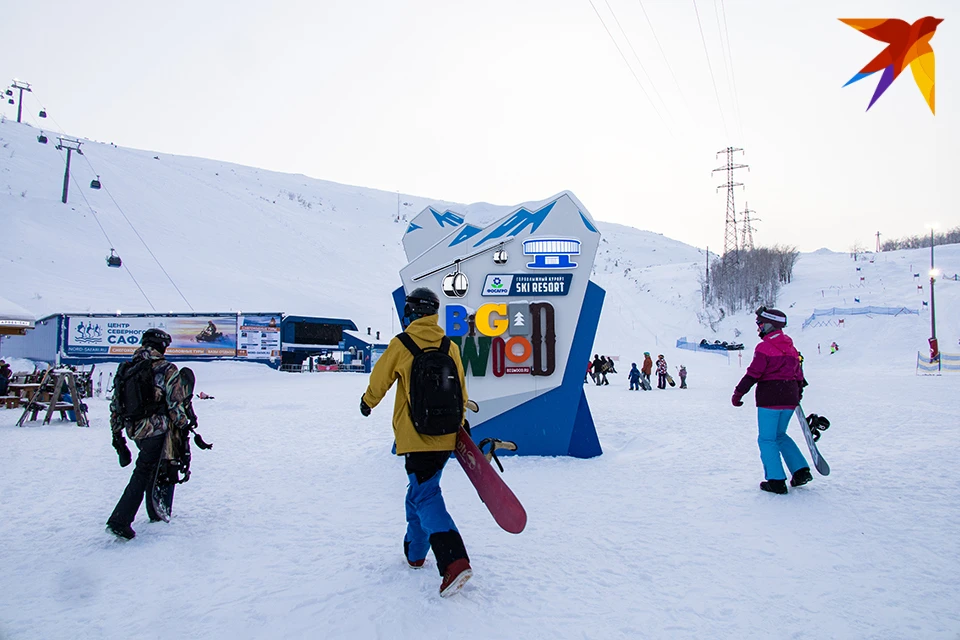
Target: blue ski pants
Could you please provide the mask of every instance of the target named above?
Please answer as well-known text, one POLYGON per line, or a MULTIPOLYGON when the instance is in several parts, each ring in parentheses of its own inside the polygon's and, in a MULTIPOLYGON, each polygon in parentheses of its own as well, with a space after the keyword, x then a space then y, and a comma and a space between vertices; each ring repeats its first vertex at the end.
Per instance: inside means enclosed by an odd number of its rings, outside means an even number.
POLYGON ((791 474, 802 468, 809 466, 799 448, 786 432, 788 425, 794 413, 794 409, 780 410, 759 407, 758 412, 758 442, 761 461, 764 467, 765 479, 770 480, 785 480, 786 476, 781 461, 781 455, 791 474))
POLYGON ((407 454, 408 485, 405 502, 407 529, 404 540, 405 552, 409 561, 423 560, 433 545, 441 576, 449 563, 458 558, 466 557, 466 552, 454 521, 447 511, 441 491, 440 483, 443 467, 451 452, 427 452, 407 454))

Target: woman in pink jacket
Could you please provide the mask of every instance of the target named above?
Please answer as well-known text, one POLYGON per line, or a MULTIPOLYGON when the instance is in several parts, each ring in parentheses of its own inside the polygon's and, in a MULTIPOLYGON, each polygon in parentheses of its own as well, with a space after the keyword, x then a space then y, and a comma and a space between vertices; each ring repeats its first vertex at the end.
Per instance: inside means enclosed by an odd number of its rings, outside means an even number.
POLYGON ((791 486, 801 486, 812 479, 809 466, 796 444, 786 432, 792 415, 801 398, 804 381, 799 355, 791 339, 781 331, 786 326, 787 318, 782 311, 762 307, 756 311, 756 321, 761 342, 757 345, 753 360, 734 391, 732 402, 734 406, 743 406, 742 397, 756 384, 756 402, 758 409, 758 443, 766 480, 759 485, 762 490, 779 494, 787 494, 786 477, 781 460, 785 461, 792 475, 791 486))

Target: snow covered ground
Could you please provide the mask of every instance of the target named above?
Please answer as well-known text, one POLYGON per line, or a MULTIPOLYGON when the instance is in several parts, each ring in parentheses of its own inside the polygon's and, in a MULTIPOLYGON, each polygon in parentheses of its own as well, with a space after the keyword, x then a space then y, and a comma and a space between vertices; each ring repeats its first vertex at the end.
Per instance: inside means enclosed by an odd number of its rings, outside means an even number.
POLYGON ((956 638, 960 628, 960 541, 960 485, 951 462, 960 442, 956 378, 921 378, 906 370, 881 371, 867 378, 842 367, 811 373, 806 409, 828 415, 834 423, 820 445, 834 472, 782 497, 760 492, 754 408, 729 406, 729 395, 742 370, 699 356, 691 367, 690 389, 629 393, 620 374, 608 386, 587 389, 605 453, 594 459, 507 458, 505 477, 528 509, 529 527, 517 537, 499 530, 455 461, 446 467, 443 484, 447 503, 467 543, 476 575, 458 597, 442 601, 432 556, 425 571, 408 570, 402 555, 404 471, 390 450, 389 410, 378 410, 367 420, 355 408, 367 378, 353 374, 287 375, 254 365, 197 363, 199 387, 217 398, 196 403, 210 451, 194 451, 194 478, 177 490, 173 522, 150 524, 141 510, 135 540, 122 544, 103 532, 103 524, 128 479, 110 444, 105 400, 91 399, 92 428, 81 429, 66 423, 16 429, 14 411, 0 411, 0 502, 3 506, 0 638, 263 638, 296 637, 354 638, 956 638))
MULTIPOLYGON (((505 478, 528 509, 529 527, 517 537, 499 530, 455 461, 444 472, 446 502, 465 539, 476 574, 459 596, 443 601, 432 556, 425 571, 409 571, 402 555, 404 475, 401 461, 390 454, 389 401, 364 420, 356 409, 367 376, 352 374, 286 374, 243 362, 193 362, 199 388, 217 399, 196 402, 202 433, 215 449, 194 452, 193 478, 177 490, 172 523, 149 524, 141 509, 135 541, 119 543, 102 529, 129 476, 110 445, 106 400, 90 398, 91 428, 60 422, 16 428, 17 411, 0 410, 0 638, 563 638, 891 638, 954 639, 960 635, 960 484, 952 462, 960 443, 960 376, 917 377, 914 364, 929 335, 927 251, 893 252, 855 263, 845 253, 804 253, 777 304, 791 316, 788 329, 806 358, 805 409, 832 419, 820 447, 834 472, 782 497, 760 493, 755 408, 730 406, 730 396, 757 342, 749 313, 725 319, 714 334, 698 322, 700 250, 658 235, 615 225, 600 225, 604 235, 593 278, 608 291, 594 351, 621 357, 610 387, 586 389, 605 454, 590 460, 514 457, 505 460, 505 478), (628 392, 624 374, 646 349, 688 367, 690 390, 628 392), (920 315, 846 317, 844 325, 800 327, 815 307, 906 306, 920 315), (744 341, 744 360, 673 348, 683 337, 744 341)), ((257 308, 353 317, 362 326, 385 327, 402 258, 395 195, 197 159, 165 157, 89 143, 89 155, 105 182, 197 309, 257 308)), ((37 313, 149 309, 126 273, 103 266, 103 239, 81 198, 71 208, 59 204, 57 153, 34 142, 35 131, 7 122, 0 126, 0 192, 6 234, 0 239, 5 297, 37 313)), ((159 309, 187 310, 103 192, 86 192, 112 239, 129 238, 121 253, 159 309)), ((938 334, 944 351, 960 352, 960 282, 937 283, 938 334)), ((960 271, 960 246, 937 247, 937 264, 949 275, 960 271)), ((400 196, 414 214, 429 199, 400 196)))

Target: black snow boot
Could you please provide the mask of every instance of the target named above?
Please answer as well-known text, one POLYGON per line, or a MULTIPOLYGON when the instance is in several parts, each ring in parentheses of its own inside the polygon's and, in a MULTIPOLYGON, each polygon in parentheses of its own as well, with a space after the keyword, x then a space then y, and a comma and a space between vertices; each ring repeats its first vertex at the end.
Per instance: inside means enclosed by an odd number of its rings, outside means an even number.
POLYGON ((136 535, 134 530, 128 525, 120 525, 110 522, 108 522, 106 526, 107 530, 119 538, 127 540, 133 539, 136 535))
POLYGON ((766 480, 760 483, 760 488, 765 491, 778 494, 787 494, 788 490, 786 484, 786 480, 766 480))
POLYGON ((798 487, 804 485, 813 479, 809 467, 805 467, 797 470, 793 475, 790 484, 793 487, 798 487))

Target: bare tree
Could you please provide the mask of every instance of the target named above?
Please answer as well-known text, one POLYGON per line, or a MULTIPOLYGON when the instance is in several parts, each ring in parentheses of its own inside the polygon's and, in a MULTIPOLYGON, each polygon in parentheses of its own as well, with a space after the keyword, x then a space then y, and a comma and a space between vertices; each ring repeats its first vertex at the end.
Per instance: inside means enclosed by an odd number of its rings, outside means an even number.
POLYGON ((860 256, 866 252, 866 247, 858 240, 851 245, 850 250, 850 255, 856 262, 860 256))

